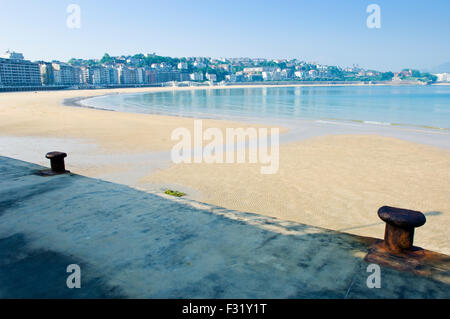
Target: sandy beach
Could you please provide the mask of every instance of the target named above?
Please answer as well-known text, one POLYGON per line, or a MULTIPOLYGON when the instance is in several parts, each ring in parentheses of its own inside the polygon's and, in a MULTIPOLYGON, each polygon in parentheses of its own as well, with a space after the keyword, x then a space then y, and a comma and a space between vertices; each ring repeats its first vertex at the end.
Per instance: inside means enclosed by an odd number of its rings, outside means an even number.
MULTIPOLYGON (((192 128, 192 119, 155 115, 147 115, 99 110, 77 107, 62 107, 62 100, 80 97, 89 97, 107 94, 181 90, 186 88, 133 88, 129 89, 54 91, 7 93, 0 94, 0 135, 49 137, 81 139, 89 143, 94 143, 100 147, 102 152, 114 152, 118 151, 127 152, 158 151, 171 149, 170 136, 173 129, 180 127, 192 128)), ((204 127, 215 127, 222 129, 229 127, 243 127, 243 123, 234 123, 223 121, 207 120, 204 127)), ((258 125, 247 125, 244 127, 258 127, 258 125)))
MULTIPOLYGON (((380 206, 388 205, 424 211, 427 217, 427 224, 416 231, 415 244, 442 253, 450 254, 450 235, 448 231, 450 223, 450 154, 448 150, 395 138, 372 134, 350 135, 326 135, 280 145, 280 168, 277 174, 261 176, 258 164, 186 164, 172 165, 163 158, 176 142, 170 140, 171 132, 178 127, 193 128, 193 118, 115 112, 77 107, 61 106, 64 99, 119 93, 149 92, 158 90, 201 89, 206 88, 140 88, 128 89, 78 91, 56 91, 5 93, 0 94, 0 155, 44 165, 49 165, 44 156, 47 151, 60 150, 68 153, 67 166, 72 172, 125 184, 150 191, 157 191, 169 186, 187 192, 189 198, 232 209, 246 211, 360 235, 383 238, 384 225, 375 213, 380 206)), ((222 130, 228 127, 256 127, 260 125, 217 120, 203 120, 204 128, 216 127, 222 130)), ((288 130, 281 128, 282 133, 288 130)))

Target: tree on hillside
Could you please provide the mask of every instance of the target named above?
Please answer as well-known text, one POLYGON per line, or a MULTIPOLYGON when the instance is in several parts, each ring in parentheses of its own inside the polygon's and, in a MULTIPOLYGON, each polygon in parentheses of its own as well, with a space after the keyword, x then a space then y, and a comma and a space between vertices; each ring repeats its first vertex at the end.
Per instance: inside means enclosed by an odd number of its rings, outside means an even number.
POLYGON ((417 78, 421 77, 421 75, 420 71, 416 70, 412 70, 412 77, 417 77, 417 78))
POLYGON ((390 81, 394 77, 394 73, 390 71, 386 72, 385 72, 381 74, 381 80, 386 81, 390 81))
POLYGON ((436 82, 437 80, 437 76, 429 73, 423 73, 422 72, 421 77, 419 80, 423 81, 427 81, 436 82))
POLYGON ((100 59, 100 63, 105 64, 109 64, 113 62, 113 60, 108 53, 105 53, 101 60, 100 59))

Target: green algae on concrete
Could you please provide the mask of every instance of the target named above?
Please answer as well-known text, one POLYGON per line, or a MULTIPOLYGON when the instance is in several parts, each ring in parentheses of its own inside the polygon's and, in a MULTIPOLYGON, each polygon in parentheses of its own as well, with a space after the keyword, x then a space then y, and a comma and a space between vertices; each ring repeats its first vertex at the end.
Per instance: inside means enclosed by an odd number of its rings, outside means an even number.
POLYGON ((165 194, 170 195, 176 197, 181 197, 186 195, 185 193, 177 191, 171 190, 169 189, 164 192, 165 194))

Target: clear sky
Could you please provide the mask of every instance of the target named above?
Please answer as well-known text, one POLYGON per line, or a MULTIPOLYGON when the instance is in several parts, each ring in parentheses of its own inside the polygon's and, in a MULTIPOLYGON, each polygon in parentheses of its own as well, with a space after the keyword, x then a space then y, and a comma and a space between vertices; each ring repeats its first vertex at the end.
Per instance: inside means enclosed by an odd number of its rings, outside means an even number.
POLYGON ((130 0, 124 1, 108 0, 18 0, 8 1, 2 0, 0 11, 0 52, 9 49, 23 53, 28 60, 56 60, 66 61, 71 58, 100 58, 106 52, 112 55, 143 53, 156 53, 161 55, 178 56, 295 58, 327 64, 345 66, 356 64, 366 68, 395 71, 407 67, 422 69, 435 66, 450 61, 450 0, 421 1, 415 0, 273 0, 130 0), (366 26, 367 6, 374 3, 381 7, 381 29, 370 29, 366 26), (74 3, 81 7, 81 29, 71 29, 66 26, 67 6, 74 3))

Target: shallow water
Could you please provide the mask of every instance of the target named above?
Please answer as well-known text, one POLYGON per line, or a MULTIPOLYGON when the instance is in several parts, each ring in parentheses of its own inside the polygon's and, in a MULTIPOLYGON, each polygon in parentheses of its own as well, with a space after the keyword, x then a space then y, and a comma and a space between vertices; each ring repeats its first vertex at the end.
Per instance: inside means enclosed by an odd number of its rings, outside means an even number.
POLYGON ((299 120, 330 120, 347 121, 373 125, 415 126, 425 128, 450 129, 450 86, 340 86, 338 87, 287 87, 229 88, 210 90, 185 90, 132 94, 112 95, 97 97, 83 101, 84 105, 93 107, 130 112, 222 119, 299 120))

